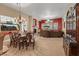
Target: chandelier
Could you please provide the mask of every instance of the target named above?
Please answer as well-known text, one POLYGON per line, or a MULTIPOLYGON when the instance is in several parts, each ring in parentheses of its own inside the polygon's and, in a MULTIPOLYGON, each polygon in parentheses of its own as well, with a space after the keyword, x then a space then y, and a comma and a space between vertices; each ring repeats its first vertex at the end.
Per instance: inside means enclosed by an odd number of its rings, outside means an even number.
POLYGON ((21 17, 22 19, 21 14, 21 3, 17 3, 18 9, 19 18, 19 22, 21 22, 21 17))

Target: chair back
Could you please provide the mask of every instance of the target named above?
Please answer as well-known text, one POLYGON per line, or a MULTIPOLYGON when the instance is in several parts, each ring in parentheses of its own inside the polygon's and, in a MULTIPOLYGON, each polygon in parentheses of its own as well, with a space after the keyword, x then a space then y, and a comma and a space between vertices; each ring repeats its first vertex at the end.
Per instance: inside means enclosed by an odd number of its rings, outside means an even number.
POLYGON ((28 33, 27 35, 27 39, 28 39, 30 43, 33 42, 34 42, 34 35, 32 33, 28 33))

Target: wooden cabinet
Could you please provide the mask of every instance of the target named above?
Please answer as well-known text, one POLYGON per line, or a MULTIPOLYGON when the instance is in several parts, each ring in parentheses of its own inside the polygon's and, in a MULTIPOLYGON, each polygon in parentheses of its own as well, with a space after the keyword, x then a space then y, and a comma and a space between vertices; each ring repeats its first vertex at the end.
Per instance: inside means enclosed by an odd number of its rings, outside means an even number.
POLYGON ((47 37, 63 37, 63 32, 61 31, 55 32, 57 31, 51 31, 45 30, 41 30, 40 32, 40 36, 47 37))
POLYGON ((64 36, 65 38, 63 40, 63 45, 66 55, 71 56, 75 56, 79 55, 79 4, 77 3, 74 7, 70 7, 67 13, 66 18, 66 35, 64 36))
POLYGON ((63 47, 66 55, 69 56, 76 56, 77 54, 77 43, 74 39, 74 38, 69 37, 71 36, 67 36, 65 37, 64 38, 63 43, 63 47))

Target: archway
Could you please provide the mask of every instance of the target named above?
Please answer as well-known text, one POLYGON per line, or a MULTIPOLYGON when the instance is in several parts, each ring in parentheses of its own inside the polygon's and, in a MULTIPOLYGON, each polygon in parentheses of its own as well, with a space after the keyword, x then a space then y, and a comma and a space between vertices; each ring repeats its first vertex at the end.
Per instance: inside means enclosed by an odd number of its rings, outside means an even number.
POLYGON ((5 35, 4 37, 3 44, 3 48, 4 46, 8 48, 9 48, 10 44, 10 36, 9 35, 5 35))

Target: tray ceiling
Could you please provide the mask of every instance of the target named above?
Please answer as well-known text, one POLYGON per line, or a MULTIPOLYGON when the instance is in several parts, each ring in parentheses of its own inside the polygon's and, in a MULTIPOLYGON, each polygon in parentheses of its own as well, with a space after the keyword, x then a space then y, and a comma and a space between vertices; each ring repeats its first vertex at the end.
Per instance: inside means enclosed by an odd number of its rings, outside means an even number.
MULTIPOLYGON (((21 12, 25 14, 31 15, 35 18, 39 18, 39 19, 43 18, 47 18, 47 17, 51 18, 62 17, 64 16, 68 8, 69 7, 74 5, 76 4, 70 3, 22 3, 20 4, 21 6, 21 12)), ((20 9, 19 8, 17 5, 17 3, 4 3, 3 5, 7 6, 16 10, 20 9)))

